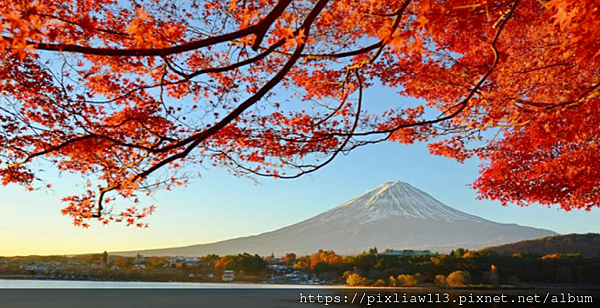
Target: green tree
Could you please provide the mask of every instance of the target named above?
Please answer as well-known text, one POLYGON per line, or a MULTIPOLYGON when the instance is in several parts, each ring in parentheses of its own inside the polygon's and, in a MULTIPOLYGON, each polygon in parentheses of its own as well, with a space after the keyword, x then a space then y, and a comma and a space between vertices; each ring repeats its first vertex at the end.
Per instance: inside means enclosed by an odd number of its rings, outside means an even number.
POLYGON ((469 251, 468 250, 463 248, 457 248, 457 249, 450 252, 450 255, 457 258, 462 258, 465 253, 469 251))

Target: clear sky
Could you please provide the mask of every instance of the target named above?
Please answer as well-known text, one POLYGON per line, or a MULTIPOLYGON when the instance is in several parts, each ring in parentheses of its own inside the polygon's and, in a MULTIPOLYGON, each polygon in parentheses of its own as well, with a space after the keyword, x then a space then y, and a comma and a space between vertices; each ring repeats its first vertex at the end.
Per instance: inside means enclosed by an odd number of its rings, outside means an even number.
POLYGON ((0 188, 0 255, 65 254, 167 247, 205 243, 270 231, 311 217, 347 201, 383 182, 401 180, 425 191, 444 203, 460 210, 499 222, 519 224, 550 229, 560 233, 600 232, 600 210, 567 212, 538 205, 522 208, 514 205, 505 207, 495 202, 476 200, 476 193, 467 186, 478 176, 478 161, 472 160, 462 164, 443 158, 429 155, 425 146, 420 144, 409 146, 388 143, 362 148, 339 158, 319 172, 296 180, 260 179, 259 185, 246 178, 237 178, 220 169, 204 170, 202 178, 193 180, 188 187, 158 193, 153 201, 159 209, 149 218, 150 228, 140 229, 118 225, 102 226, 95 224, 89 230, 72 227, 70 218, 61 216, 60 209, 65 206, 60 200, 64 195, 81 192, 81 185, 65 177, 53 183, 56 189, 50 192, 46 191, 25 192, 21 187, 13 186, 0 188))
MULTIPOLYGON (((467 186, 477 178, 479 161, 474 159, 461 164, 453 160, 430 155, 424 144, 406 145, 387 143, 359 148, 347 155, 340 155, 330 164, 316 172, 298 179, 290 180, 259 178, 259 184, 248 178, 236 178, 221 168, 202 170, 202 178, 193 179, 188 186, 158 193, 142 207, 155 204, 158 210, 146 221, 151 225, 147 230, 117 224, 106 226, 95 224, 88 230, 74 227, 70 218, 62 216, 60 211, 65 205, 61 200, 64 196, 78 194, 85 190, 84 185, 67 176, 59 177, 50 170, 45 177, 55 190, 27 192, 19 186, 0 187, 0 255, 67 254, 159 248, 207 243, 270 231, 304 220, 346 202, 384 182, 399 180, 406 182, 428 193, 442 202, 457 209, 497 222, 512 223, 548 229, 561 233, 600 232, 600 208, 588 212, 575 210, 570 212, 538 205, 522 208, 515 205, 504 207, 497 202, 476 200, 476 192, 467 186)), ((396 97, 394 90, 375 87, 365 93, 367 108, 373 112, 390 107, 396 97)), ((404 99, 398 102, 405 105, 417 102, 404 99)))

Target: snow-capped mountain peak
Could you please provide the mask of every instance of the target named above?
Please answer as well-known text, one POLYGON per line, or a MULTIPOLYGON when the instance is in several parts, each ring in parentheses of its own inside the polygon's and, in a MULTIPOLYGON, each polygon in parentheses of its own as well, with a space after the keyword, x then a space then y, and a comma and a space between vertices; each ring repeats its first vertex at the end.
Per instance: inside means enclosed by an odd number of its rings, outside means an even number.
POLYGON ((427 249, 432 251, 447 252, 458 247, 475 249, 528 239, 539 238, 557 234, 552 231, 490 221, 457 210, 443 204, 428 194, 404 182, 397 181, 382 184, 350 201, 318 215, 288 226, 258 235, 238 238, 213 243, 155 250, 122 252, 116 253, 122 255, 133 255, 140 253, 147 255, 172 255, 199 256, 213 253, 222 255, 247 252, 253 254, 269 255, 274 254, 282 256, 288 252, 294 252, 298 255, 312 254, 320 249, 331 249, 340 254, 357 254, 375 247, 379 249, 427 249))
POLYGON ((361 222, 365 222, 397 216, 408 218, 416 218, 432 220, 442 220, 450 222, 455 221, 463 221, 482 222, 484 219, 462 212, 445 205, 428 194, 418 189, 407 183, 399 181, 383 183, 382 184, 350 201, 339 206, 326 213, 336 216, 341 214, 345 217, 349 217, 360 218, 361 222))

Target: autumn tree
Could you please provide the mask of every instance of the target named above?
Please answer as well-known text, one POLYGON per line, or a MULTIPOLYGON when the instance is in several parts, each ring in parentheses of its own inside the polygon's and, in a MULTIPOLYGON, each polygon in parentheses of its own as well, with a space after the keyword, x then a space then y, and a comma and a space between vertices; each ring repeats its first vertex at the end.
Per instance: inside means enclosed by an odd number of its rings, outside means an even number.
POLYGON ((470 282, 471 276, 470 278, 470 273, 465 271, 454 271, 447 276, 446 281, 447 285, 453 287, 463 287, 470 282))
POLYGON ((19 183, 30 189, 41 186, 40 170, 51 166, 62 172, 82 175, 89 188, 81 194, 65 197, 64 214, 72 217, 76 225, 87 227, 90 219, 144 226, 142 220, 155 207, 116 209, 106 205, 121 197, 136 201, 139 194, 183 184, 202 166, 221 166, 239 175, 293 178, 318 170, 341 154, 365 145, 386 141, 402 143, 427 142, 432 153, 463 161, 474 156, 482 160, 481 175, 474 184, 481 197, 525 205, 532 202, 559 204, 564 209, 589 209, 599 204, 599 97, 600 11, 597 1, 539 0, 322 0, 301 1, 283 0, 194 0, 186 1, 48 0, 28 1, 0 0, 0 92, 0 152, 2 184, 19 183), (378 86, 396 91, 383 102, 371 101, 364 93, 378 86))
POLYGON ((131 267, 132 263, 132 259, 128 257, 124 257, 116 256, 114 257, 113 258, 113 263, 117 266, 121 268, 127 268, 131 267))
POLYGON ((401 274, 400 276, 399 274, 396 280, 396 285, 406 287, 411 287, 416 286, 418 282, 417 281, 415 278, 415 276, 407 274, 401 274))
POLYGON ((325 251, 323 250, 319 250, 318 252, 311 255, 310 260, 310 268, 314 270, 316 266, 320 263, 322 263, 328 265, 332 265, 341 264, 342 260, 342 257, 336 254, 333 250, 329 250, 325 251))
POLYGON ((447 285, 447 280, 445 276, 443 275, 436 275, 434 279, 434 285, 438 287, 443 287, 447 285))
POLYGON ((296 257, 297 257, 295 253, 287 253, 281 258, 281 262, 284 263, 288 264, 292 264, 296 261, 296 257))
POLYGON ((348 286, 363 286, 367 284, 367 279, 356 273, 351 273, 350 271, 346 271, 343 276, 348 286))
POLYGON ((162 257, 153 256, 147 259, 149 260, 146 263, 147 267, 150 269, 155 269, 164 268, 167 263, 165 259, 162 257))
POLYGON ((305 256, 297 258, 296 259, 293 266, 294 269, 306 270, 311 268, 311 257, 307 255, 308 256, 305 256))
POLYGON ((247 253, 232 255, 228 255, 224 256, 217 260, 214 264, 214 268, 217 273, 221 273, 225 270, 233 270, 239 273, 243 273, 253 275, 258 275, 262 273, 266 268, 267 264, 259 255, 251 255, 247 253))

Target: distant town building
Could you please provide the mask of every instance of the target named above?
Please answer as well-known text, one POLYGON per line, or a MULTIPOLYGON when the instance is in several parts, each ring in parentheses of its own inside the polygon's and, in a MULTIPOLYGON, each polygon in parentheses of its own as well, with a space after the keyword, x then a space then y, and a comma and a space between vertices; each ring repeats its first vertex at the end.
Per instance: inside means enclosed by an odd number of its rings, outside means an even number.
POLYGON ((51 269, 53 267, 47 263, 34 263, 36 264, 28 265, 25 269, 28 271, 40 272, 51 269))
POLYGON ((147 262, 147 258, 142 256, 138 254, 134 259, 133 262, 135 264, 145 264, 147 262))
POLYGON ((168 266, 171 266, 179 264, 183 264, 187 266, 195 266, 199 265, 200 261, 200 258, 196 257, 195 257, 176 256, 176 257, 171 258, 168 263, 168 266))
POLYGON ((235 272, 232 270, 225 270, 222 275, 221 280, 224 282, 229 282, 234 281, 235 277, 235 272))
POLYGON ((380 253, 379 252, 380 255, 401 256, 410 256, 423 255, 427 255, 434 254, 429 250, 411 250, 407 249, 401 250, 387 249, 380 253))

